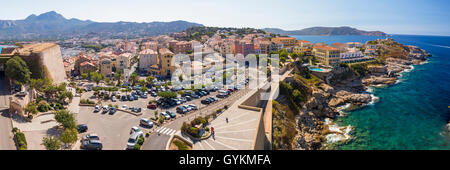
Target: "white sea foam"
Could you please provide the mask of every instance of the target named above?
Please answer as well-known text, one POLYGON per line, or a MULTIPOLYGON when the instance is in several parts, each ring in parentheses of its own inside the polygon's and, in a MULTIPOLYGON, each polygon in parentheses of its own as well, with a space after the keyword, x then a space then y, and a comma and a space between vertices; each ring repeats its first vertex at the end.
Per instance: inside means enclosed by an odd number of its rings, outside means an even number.
POLYGON ((327 143, 333 143, 341 141, 345 141, 351 139, 351 137, 350 133, 352 129, 352 128, 350 125, 342 127, 339 126, 333 122, 332 121, 331 119, 327 118, 325 120, 325 124, 328 125, 328 130, 334 133, 331 133, 325 136, 327 143))
POLYGON ((372 105, 379 101, 379 97, 375 96, 376 95, 371 94, 371 100, 368 104, 368 105, 372 105))

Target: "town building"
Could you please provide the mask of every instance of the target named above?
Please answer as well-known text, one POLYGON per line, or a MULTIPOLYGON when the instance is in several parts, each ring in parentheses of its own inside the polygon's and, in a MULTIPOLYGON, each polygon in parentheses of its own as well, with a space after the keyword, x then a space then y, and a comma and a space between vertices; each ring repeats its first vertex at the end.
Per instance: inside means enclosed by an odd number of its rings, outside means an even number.
POLYGON ((84 73, 96 72, 97 70, 97 68, 95 64, 91 62, 87 61, 86 61, 82 63, 80 63, 79 70, 80 75, 84 73))
POLYGON ((145 50, 140 52, 139 55, 139 70, 143 72, 148 72, 150 67, 159 63, 158 60, 158 53, 155 51, 151 49, 147 49, 145 50))
POLYGON ((189 52, 187 51, 191 51, 193 50, 192 43, 192 42, 180 41, 182 42, 177 42, 173 47, 173 53, 176 54, 185 54, 189 52))
POLYGON ((275 37, 277 38, 272 38, 272 42, 276 43, 280 43, 284 45, 283 46, 287 48, 287 47, 291 47, 295 46, 295 45, 297 42, 296 38, 292 37, 275 37))
POLYGON ((339 49, 333 47, 327 46, 315 46, 312 51, 313 54, 318 61, 326 66, 330 66, 333 67, 339 65, 340 61, 340 53, 339 49))
POLYGON ((132 55, 131 53, 122 53, 124 54, 120 54, 117 58, 116 70, 117 69, 127 69, 129 68, 131 63, 132 55))
POLYGON ((160 73, 159 71, 160 76, 166 77, 164 76, 170 77, 175 70, 175 66, 172 66, 172 61, 174 54, 170 50, 166 48, 163 48, 159 50, 161 64, 160 65, 160 73))
POLYGON ((99 70, 101 74, 105 75, 107 77, 111 77, 112 73, 112 67, 113 69, 112 61, 110 59, 106 58, 105 58, 101 60, 100 61, 99 68, 101 69, 99 70))

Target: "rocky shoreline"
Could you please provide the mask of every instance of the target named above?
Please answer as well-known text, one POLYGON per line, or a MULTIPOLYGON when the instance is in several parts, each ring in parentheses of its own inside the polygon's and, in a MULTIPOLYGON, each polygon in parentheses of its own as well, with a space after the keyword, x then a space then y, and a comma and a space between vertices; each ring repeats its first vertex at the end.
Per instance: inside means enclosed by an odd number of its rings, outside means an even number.
POLYGON ((329 84, 323 83, 317 88, 313 88, 312 97, 304 104, 300 114, 297 118, 297 129, 299 133, 296 138, 295 149, 305 150, 318 149, 328 149, 329 144, 340 142, 344 143, 352 140, 351 133, 353 127, 349 126, 344 127, 340 127, 332 121, 338 116, 345 116, 344 111, 358 108, 376 102, 378 98, 368 92, 371 87, 382 87, 395 84, 399 82, 399 78, 403 72, 411 71, 416 65, 425 63, 430 55, 426 51, 415 46, 410 46, 402 45, 405 50, 410 52, 405 56, 400 56, 397 58, 387 58, 384 65, 371 65, 367 67, 368 74, 364 76, 357 76, 351 73, 347 70, 342 71, 335 75, 335 81, 330 81, 329 84))

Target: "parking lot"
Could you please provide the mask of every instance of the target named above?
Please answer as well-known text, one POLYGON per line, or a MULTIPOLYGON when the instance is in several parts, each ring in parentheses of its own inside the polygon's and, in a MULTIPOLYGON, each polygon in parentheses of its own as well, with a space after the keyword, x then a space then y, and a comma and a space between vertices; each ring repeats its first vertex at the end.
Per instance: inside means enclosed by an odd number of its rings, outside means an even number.
MULTIPOLYGON (((147 99, 142 98, 132 101, 125 101, 117 100, 115 103, 110 100, 102 101, 102 106, 110 104, 117 105, 120 109, 124 105, 131 107, 138 107, 142 109, 142 115, 138 116, 129 113, 118 111, 113 114, 99 112, 95 113, 94 111, 94 107, 81 107, 77 119, 79 124, 87 124, 89 129, 87 132, 82 134, 83 135, 90 133, 96 133, 100 138, 103 144, 103 149, 108 150, 122 150, 126 148, 127 141, 130 135, 130 129, 134 126, 140 127, 144 134, 148 132, 154 132, 158 130, 161 131, 160 127, 147 128, 139 126, 139 119, 144 118, 149 119, 155 116, 155 110, 159 113, 169 110, 177 114, 177 118, 166 120, 162 127, 182 117, 189 115, 194 112, 198 112, 200 111, 194 111, 184 114, 179 114, 175 111, 177 106, 167 109, 163 109, 159 107, 156 109, 148 109, 147 106, 148 102, 159 98, 148 95, 147 99)), ((183 105, 194 104, 202 111, 212 112, 219 108, 223 108, 223 105, 218 106, 221 99, 220 99, 212 104, 202 104, 201 100, 211 97, 218 98, 215 96, 219 93, 217 92, 210 92, 210 95, 206 96, 178 105, 179 106, 183 105)), ((83 94, 82 98, 84 99, 88 98, 92 101, 94 93, 92 90, 83 94)), ((163 132, 171 135, 180 129, 168 129, 163 132)), ((161 145, 165 145, 165 142, 161 142, 161 145)), ((120 95, 125 95, 122 91, 120 95)), ((151 142, 157 142, 156 140, 151 142)))

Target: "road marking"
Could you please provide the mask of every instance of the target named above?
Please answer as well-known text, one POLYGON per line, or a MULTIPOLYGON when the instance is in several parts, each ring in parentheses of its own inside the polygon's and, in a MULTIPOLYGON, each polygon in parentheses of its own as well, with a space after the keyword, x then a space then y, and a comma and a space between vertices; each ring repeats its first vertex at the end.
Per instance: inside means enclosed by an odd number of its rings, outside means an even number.
POLYGON ((232 140, 246 142, 253 142, 253 140, 243 139, 231 138, 219 136, 216 136, 216 138, 227 139, 228 140, 232 140))
POLYGON ((234 150, 239 150, 233 147, 220 142, 216 140, 212 140, 215 142, 226 147, 234 150))
MULTIPOLYGON (((231 117, 233 118, 228 120, 230 121, 227 122, 231 122, 231 120, 236 120, 237 119, 250 114, 255 114, 253 113, 249 112, 244 114, 239 113, 237 113, 242 115, 240 115, 235 117, 231 117)), ((223 120, 224 122, 213 125, 216 126, 220 126, 224 124, 230 124, 228 123, 226 123, 226 119, 223 119, 223 120)), ((227 116, 230 117, 232 116, 227 116)), ((221 117, 223 118, 223 116, 221 117)), ((216 120, 218 120, 217 118, 216 120)))
POLYGON ((232 131, 227 131, 219 132, 215 132, 216 134, 220 134, 233 133, 246 132, 250 131, 254 131, 257 129, 246 129, 246 130, 232 131))
POLYGON ((214 127, 214 129, 217 129, 215 130, 220 129, 231 127, 236 126, 238 126, 239 125, 248 123, 253 121, 257 121, 257 118, 256 118, 254 119, 253 119, 246 121, 235 124, 230 125, 228 126, 214 127))
POLYGON ((202 144, 202 142, 199 142, 199 143, 201 150, 205 150, 202 144))
POLYGON ((166 129, 164 128, 166 127, 162 127, 158 129, 157 132, 162 132, 160 131, 166 129))
POLYGON ((208 140, 204 140, 205 144, 206 144, 211 148, 213 149, 211 150, 217 150, 206 141, 208 140))

